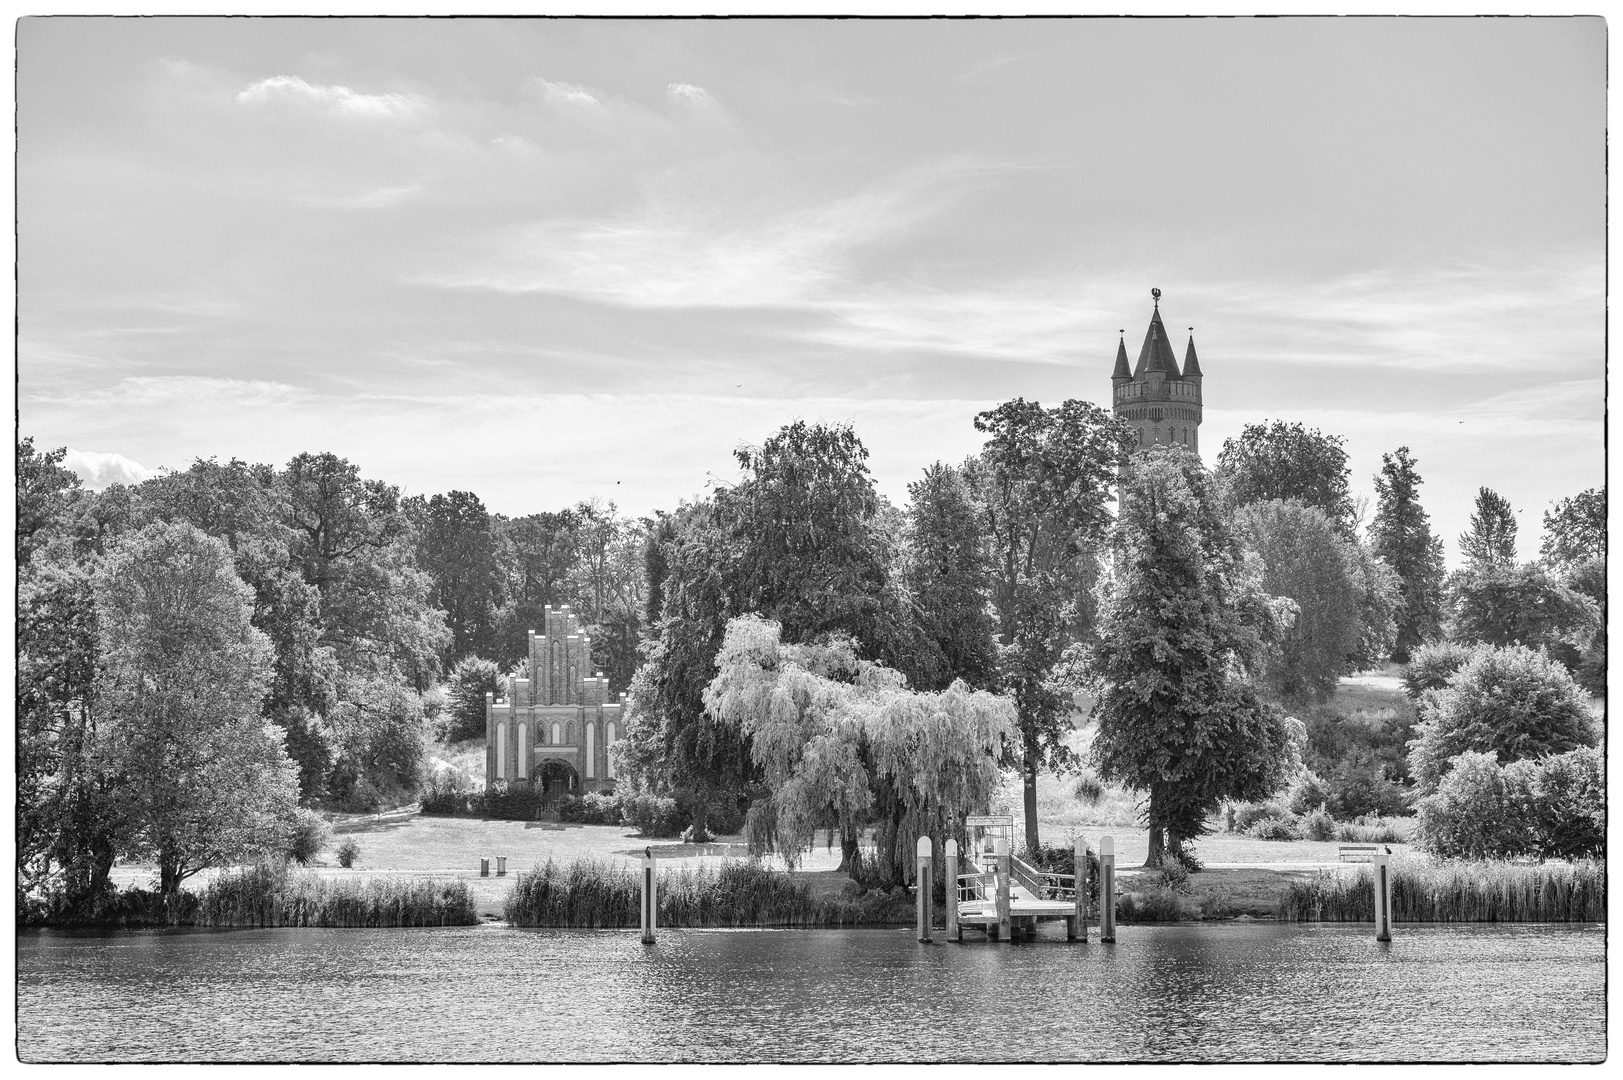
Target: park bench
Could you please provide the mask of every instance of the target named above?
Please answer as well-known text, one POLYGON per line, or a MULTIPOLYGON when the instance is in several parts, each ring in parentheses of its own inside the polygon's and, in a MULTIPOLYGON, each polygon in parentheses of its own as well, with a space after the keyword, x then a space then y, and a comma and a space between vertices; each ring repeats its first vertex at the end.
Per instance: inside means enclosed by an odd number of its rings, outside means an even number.
POLYGON ((1381 845, 1371 844, 1339 845, 1339 862, 1367 862, 1372 861, 1374 856, 1382 851, 1381 845))

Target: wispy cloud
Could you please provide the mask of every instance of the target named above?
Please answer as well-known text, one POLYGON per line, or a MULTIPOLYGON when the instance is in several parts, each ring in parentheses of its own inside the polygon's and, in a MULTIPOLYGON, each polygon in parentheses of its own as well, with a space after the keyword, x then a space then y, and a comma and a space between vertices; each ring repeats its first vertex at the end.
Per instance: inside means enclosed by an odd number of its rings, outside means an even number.
POLYGON ((236 95, 236 102, 246 106, 259 106, 279 102, 313 105, 340 115, 360 117, 400 118, 420 112, 426 101, 419 96, 394 93, 370 94, 360 93, 341 85, 312 84, 297 76, 276 75, 251 84, 236 95))
POLYGON ((421 183, 397 186, 387 186, 357 193, 341 195, 305 195, 296 199, 300 204, 313 207, 333 209, 381 209, 401 204, 421 193, 424 189, 421 183))
POLYGON ((157 470, 151 469, 121 454, 70 449, 64 454, 63 465, 77 475, 90 490, 100 490, 112 484, 136 484, 157 475, 157 470))
POLYGON ((600 102, 598 97, 585 87, 568 83, 552 81, 542 78, 536 78, 530 83, 549 103, 573 106, 598 106, 600 102))

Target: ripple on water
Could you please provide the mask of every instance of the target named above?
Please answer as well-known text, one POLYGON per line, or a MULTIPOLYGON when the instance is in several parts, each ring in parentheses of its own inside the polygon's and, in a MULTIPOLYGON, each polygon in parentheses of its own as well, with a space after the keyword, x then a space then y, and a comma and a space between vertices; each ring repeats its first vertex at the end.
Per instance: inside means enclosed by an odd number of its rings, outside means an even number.
POLYGON ((102 935, 26 931, 18 936, 18 1049, 23 1061, 260 1060, 582 1061, 1193 1060, 1600 1061, 1605 1057, 1605 953, 1603 928, 1591 926, 1401 926, 1390 946, 1374 942, 1369 926, 1259 924, 1123 927, 1114 946, 1035 942, 918 945, 908 930, 790 931, 664 931, 651 949, 633 932, 550 931, 484 927, 382 930, 142 931, 102 935))

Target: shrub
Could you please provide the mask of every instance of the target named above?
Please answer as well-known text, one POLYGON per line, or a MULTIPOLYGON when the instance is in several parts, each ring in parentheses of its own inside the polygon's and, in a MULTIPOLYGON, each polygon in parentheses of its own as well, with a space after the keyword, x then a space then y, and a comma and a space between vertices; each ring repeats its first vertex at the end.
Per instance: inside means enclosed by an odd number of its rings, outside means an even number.
POLYGON ((1572 859, 1605 857, 1606 816, 1604 762, 1600 751, 1587 747, 1534 762, 1523 760, 1505 768, 1507 786, 1517 792, 1533 839, 1534 854, 1544 858, 1572 859))
POLYGON ((1471 657, 1480 646, 1453 641, 1437 641, 1424 644, 1411 652, 1409 662, 1403 667, 1402 676, 1406 692, 1412 701, 1418 702, 1427 691, 1443 689, 1451 678, 1471 657))
POLYGON ((310 809, 301 807, 297 811, 284 853, 287 859, 300 865, 308 865, 330 841, 332 835, 330 826, 319 814, 310 809))
POLYGON ((1379 844, 1407 843, 1407 836, 1396 825, 1378 818, 1363 817, 1353 822, 1337 824, 1335 839, 1343 843, 1379 844))
POLYGON ((1502 767, 1488 754, 1469 753, 1458 756, 1434 793, 1420 800, 1417 838, 1422 847, 1438 856, 1473 858, 1585 858, 1605 855, 1605 810, 1603 764, 1600 753, 1590 747, 1534 761, 1524 760, 1502 767))
POLYGON ((1086 805, 1091 806, 1096 805, 1103 799, 1104 789, 1102 782, 1091 773, 1084 773, 1076 782, 1074 789, 1075 798, 1086 805))
MULTIPOLYGON (((1075 874, 1074 840, 1072 844, 1061 846, 1040 844, 1035 848, 1027 848, 1023 856, 1035 868, 1046 873, 1075 874)), ((1085 849, 1086 855, 1088 891, 1090 899, 1096 903, 1098 898, 1100 873, 1098 855, 1092 847, 1088 845, 1085 849)))
POLYGON ((1381 774, 1379 765, 1355 756, 1341 762, 1328 780, 1329 798, 1326 804, 1331 816, 1339 820, 1349 820, 1371 815, 1390 816, 1406 813, 1410 805, 1404 789, 1381 774))
MULTIPOLYGON (((561 820, 573 823, 600 825, 613 825, 622 823, 619 803, 614 796, 592 792, 581 796, 565 796, 558 802, 558 813, 561 820)), ((539 799, 539 789, 535 789, 537 801, 539 799)))
POLYGON ((1292 815, 1282 818, 1262 818, 1243 831, 1261 840, 1286 841, 1302 840, 1303 835, 1296 818, 1292 815))
POLYGON ((1324 807, 1320 807, 1301 817, 1299 826, 1307 838, 1315 841, 1329 841, 1335 839, 1337 832, 1336 822, 1324 807))
POLYGON ((1155 879, 1157 887, 1176 891, 1187 890, 1189 883, 1190 873, 1188 869, 1175 859, 1163 863, 1159 869, 1155 879))
POLYGON ((432 775, 419 800, 420 813, 426 816, 452 816, 482 813, 484 809, 483 794, 465 790, 460 774, 441 769, 432 775))
POLYGON ((1234 818, 1234 831, 1255 834, 1252 827, 1260 822, 1284 819, 1292 815, 1276 801, 1256 804, 1242 804, 1236 808, 1234 818))
POLYGON ((349 869, 360 857, 361 852, 358 842, 352 837, 345 837, 336 850, 336 856, 341 866, 349 869))
POLYGON ((522 782, 494 784, 482 797, 470 797, 470 806, 480 810, 487 819, 527 821, 539 820, 546 811, 542 787, 538 784, 522 782))
POLYGON ((1432 793, 1456 756, 1468 751, 1494 755, 1507 761, 1561 754, 1581 747, 1595 745, 1597 736, 1585 695, 1564 667, 1542 654, 1520 646, 1475 652, 1444 689, 1430 696, 1410 748, 1410 768, 1420 793, 1432 793))
POLYGON ((1324 780, 1310 770, 1305 770, 1289 790, 1286 797, 1286 805, 1292 814, 1302 815, 1327 804, 1331 797, 1330 787, 1324 780))
POLYGON ((667 838, 680 836, 690 823, 688 815, 675 799, 638 792, 621 796, 620 805, 622 818, 625 824, 635 827, 644 837, 667 838))

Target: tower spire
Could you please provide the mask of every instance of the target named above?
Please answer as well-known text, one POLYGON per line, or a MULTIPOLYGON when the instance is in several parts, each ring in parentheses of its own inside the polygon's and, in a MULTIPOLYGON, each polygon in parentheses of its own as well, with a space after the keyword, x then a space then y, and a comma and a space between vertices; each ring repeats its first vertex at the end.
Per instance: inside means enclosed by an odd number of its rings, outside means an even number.
POLYGON ((1183 369, 1183 378, 1200 378, 1202 374, 1199 364, 1193 339, 1193 326, 1189 328, 1189 337, 1183 369))

